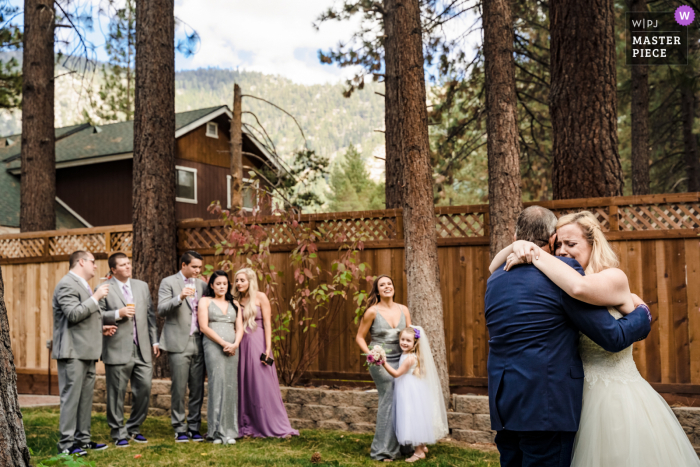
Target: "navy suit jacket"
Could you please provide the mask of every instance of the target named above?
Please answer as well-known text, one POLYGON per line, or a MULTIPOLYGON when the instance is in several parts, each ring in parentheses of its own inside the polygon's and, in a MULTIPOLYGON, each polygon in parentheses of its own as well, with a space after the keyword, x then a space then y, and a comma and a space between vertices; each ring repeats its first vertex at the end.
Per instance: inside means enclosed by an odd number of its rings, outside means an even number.
MULTIPOLYGON (((618 352, 649 335, 650 325, 645 309, 640 308, 617 321, 604 307, 593 306, 571 298, 533 265, 522 265, 507 272, 501 267, 488 278, 485 300, 486 323, 489 331, 488 384, 491 424, 492 430, 531 431, 578 431, 582 402, 584 372, 578 350, 579 330, 607 351, 618 352)), ((582 274, 583 270, 577 261, 569 258, 559 258, 582 274)))

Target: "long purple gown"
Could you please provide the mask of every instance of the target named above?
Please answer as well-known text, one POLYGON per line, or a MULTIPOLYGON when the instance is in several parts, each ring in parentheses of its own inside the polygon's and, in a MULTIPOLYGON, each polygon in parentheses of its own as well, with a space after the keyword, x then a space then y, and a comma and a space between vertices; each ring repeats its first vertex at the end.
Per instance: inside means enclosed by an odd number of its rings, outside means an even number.
POLYGON ((267 366, 261 363, 260 358, 261 354, 265 352, 265 335, 261 308, 258 306, 255 320, 257 325, 256 330, 252 333, 248 328, 244 334, 239 348, 240 356, 238 372, 239 389, 238 393, 239 401, 239 436, 268 437, 284 437, 290 435, 298 436, 299 432, 291 427, 281 395, 275 365, 267 366))

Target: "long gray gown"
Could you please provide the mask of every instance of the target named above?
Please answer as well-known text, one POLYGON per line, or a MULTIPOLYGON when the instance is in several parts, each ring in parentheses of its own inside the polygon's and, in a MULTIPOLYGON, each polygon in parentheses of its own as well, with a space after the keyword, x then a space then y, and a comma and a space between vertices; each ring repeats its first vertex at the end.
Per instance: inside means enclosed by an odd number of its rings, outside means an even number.
MULTIPOLYGON (((204 357, 208 375, 208 399, 207 418, 208 427, 207 440, 212 441, 218 439, 224 442, 229 438, 238 438, 238 369, 239 355, 231 356, 224 354, 222 347, 205 336, 203 340, 204 357)), ((209 327, 219 335, 224 340, 231 343, 235 342, 235 323, 237 310, 229 302, 227 313, 223 314, 221 309, 211 300, 208 308, 209 316, 209 327)))
MULTIPOLYGON (((395 434, 393 404, 394 378, 382 367, 372 365, 369 370, 372 378, 377 388, 379 399, 375 435, 371 447, 370 457, 375 460, 392 459, 398 458, 400 451, 400 447, 395 434)), ((369 345, 370 350, 374 345, 383 345, 387 356, 387 363, 397 370, 402 352, 399 345, 399 334, 406 326, 405 316, 402 312, 398 326, 393 329, 380 313, 377 314, 370 328, 371 341, 369 345)))

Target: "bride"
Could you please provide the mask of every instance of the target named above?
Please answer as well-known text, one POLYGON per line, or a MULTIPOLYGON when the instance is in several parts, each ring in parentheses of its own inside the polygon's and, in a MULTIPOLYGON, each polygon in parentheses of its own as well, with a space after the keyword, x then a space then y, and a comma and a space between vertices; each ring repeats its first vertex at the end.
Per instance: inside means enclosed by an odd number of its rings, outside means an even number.
MULTIPOLYGON (((585 336, 580 335, 579 349, 584 369, 585 379, 580 427, 575 439, 572 467, 669 466, 700 466, 700 461, 680 424, 666 402, 639 373, 633 359, 632 346, 618 353, 607 352, 585 336)), ((572 258, 579 262, 587 275, 582 276, 572 268, 542 250, 532 242, 517 241, 500 252, 491 263, 491 272, 504 263, 506 271, 518 264, 530 262, 534 265, 568 295, 589 304, 608 307, 609 312, 617 319, 633 311, 634 307, 627 277, 618 267, 618 258, 608 243, 595 216, 587 210, 561 217, 557 224, 557 255, 572 258)))

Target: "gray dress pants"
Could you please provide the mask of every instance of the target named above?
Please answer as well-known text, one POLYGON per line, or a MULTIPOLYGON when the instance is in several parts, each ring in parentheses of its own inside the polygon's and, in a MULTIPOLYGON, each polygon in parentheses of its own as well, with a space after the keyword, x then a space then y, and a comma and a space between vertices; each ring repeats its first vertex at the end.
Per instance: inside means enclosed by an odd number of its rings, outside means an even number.
POLYGON ((148 411, 152 380, 152 364, 144 361, 138 346, 134 344, 132 357, 130 363, 118 365, 105 365, 105 369, 107 396, 107 422, 111 429, 110 434, 114 440, 125 439, 129 436, 139 434, 141 424, 145 421, 148 411), (128 421, 124 425, 124 406, 126 390, 130 380, 131 382, 132 399, 131 404, 131 414, 128 421))
POLYGON ((205 365, 203 353, 201 332, 190 336, 185 351, 178 353, 168 352, 171 376, 171 420, 175 433, 184 433, 188 431, 199 431, 201 423, 201 410, 203 401, 204 389, 205 365), (189 387, 189 395, 187 421, 185 419, 185 395, 189 387))
POLYGON ((57 359, 60 399, 60 411, 59 424, 60 438, 57 444, 59 453, 75 444, 84 445, 90 442, 91 415, 95 380, 95 361, 91 360, 69 359, 57 359))

